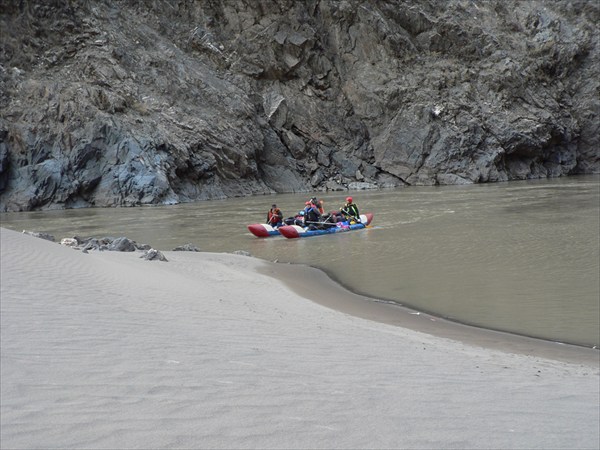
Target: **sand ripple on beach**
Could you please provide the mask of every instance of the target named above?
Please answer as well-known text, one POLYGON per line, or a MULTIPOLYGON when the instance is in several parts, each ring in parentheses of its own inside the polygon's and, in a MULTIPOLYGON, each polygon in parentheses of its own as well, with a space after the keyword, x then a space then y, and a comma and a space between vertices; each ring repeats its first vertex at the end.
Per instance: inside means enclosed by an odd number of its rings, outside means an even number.
POLYGON ((3 448, 418 448, 527 447, 598 448, 599 367, 572 364, 482 349, 342 314, 298 297, 277 281, 255 271, 265 263, 245 256, 178 252, 168 253, 169 263, 139 260, 139 255, 107 252, 85 254, 60 245, 1 229, 1 439, 3 448))

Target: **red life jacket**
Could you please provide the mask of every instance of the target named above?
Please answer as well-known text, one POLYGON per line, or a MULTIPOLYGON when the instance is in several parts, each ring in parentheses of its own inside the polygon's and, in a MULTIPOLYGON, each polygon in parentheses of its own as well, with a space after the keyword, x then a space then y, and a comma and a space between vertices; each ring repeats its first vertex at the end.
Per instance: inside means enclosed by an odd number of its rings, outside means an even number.
POLYGON ((275 224, 280 222, 282 218, 282 213, 280 209, 278 208, 273 209, 269 210, 268 216, 268 220, 269 224, 275 224))

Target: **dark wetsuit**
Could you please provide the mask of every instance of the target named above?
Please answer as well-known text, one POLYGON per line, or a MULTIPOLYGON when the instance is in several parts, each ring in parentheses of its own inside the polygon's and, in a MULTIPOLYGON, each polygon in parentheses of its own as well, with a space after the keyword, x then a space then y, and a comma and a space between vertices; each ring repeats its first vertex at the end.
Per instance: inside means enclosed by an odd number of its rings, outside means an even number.
POLYGON ((353 216, 356 220, 360 222, 360 216, 358 208, 356 204, 352 203, 348 204, 347 202, 341 209, 341 210, 347 217, 353 216))
POLYGON ((304 217, 304 222, 305 226, 313 226, 318 227, 319 224, 316 222, 320 222, 321 217, 318 210, 314 205, 311 205, 306 207, 304 217))

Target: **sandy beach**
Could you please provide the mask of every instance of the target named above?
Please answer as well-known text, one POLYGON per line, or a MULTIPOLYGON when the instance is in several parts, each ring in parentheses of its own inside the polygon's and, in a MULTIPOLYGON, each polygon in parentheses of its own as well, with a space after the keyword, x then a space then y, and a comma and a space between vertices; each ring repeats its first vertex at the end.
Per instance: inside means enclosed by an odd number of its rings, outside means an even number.
POLYGON ((33 448, 157 448, 438 449, 598 449, 600 445, 600 372, 598 351, 474 329, 371 301, 345 291, 320 272, 309 268, 275 264, 242 255, 186 252, 165 252, 168 262, 142 260, 139 253, 91 252, 86 254, 61 245, 1 228, 1 350, 0 445, 1 449, 33 448))

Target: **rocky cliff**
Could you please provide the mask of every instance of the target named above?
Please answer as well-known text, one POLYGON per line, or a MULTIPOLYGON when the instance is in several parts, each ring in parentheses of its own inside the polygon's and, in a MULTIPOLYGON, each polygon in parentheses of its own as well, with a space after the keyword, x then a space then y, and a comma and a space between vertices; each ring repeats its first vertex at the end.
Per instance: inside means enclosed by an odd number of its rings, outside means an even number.
POLYGON ((598 172, 600 168, 599 32, 600 10, 597 1, 441 0, 178 0, 97 0, 3 0, 0 12, 0 211, 71 207, 158 204, 276 192, 355 189, 416 185, 477 183, 598 172))

